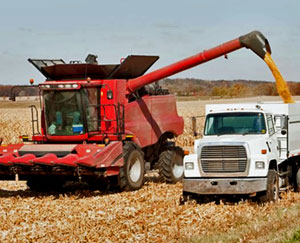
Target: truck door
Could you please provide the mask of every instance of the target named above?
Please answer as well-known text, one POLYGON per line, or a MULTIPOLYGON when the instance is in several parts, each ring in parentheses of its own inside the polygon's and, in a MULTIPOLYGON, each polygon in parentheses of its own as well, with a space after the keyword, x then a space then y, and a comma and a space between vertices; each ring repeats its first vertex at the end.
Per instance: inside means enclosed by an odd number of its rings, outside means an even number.
POLYGON ((266 141, 269 152, 274 154, 275 158, 279 157, 278 151, 277 140, 277 136, 274 125, 273 118, 271 114, 266 114, 267 127, 268 129, 269 139, 266 141))
POLYGON ((278 147, 279 157, 281 160, 285 160, 287 157, 287 150, 288 146, 287 141, 287 134, 282 134, 281 131, 284 126, 283 122, 284 123, 286 119, 286 115, 276 115, 275 114, 274 119, 275 130, 277 134, 277 139, 278 147))

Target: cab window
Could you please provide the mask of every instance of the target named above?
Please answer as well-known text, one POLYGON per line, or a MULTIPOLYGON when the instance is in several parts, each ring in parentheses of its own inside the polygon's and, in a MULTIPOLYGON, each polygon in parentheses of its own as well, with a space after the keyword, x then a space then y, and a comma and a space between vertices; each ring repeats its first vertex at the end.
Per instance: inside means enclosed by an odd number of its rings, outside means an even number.
POLYGON ((267 115, 266 118, 267 116, 267 121, 268 131, 270 135, 273 135, 275 132, 273 120, 271 115, 267 115))

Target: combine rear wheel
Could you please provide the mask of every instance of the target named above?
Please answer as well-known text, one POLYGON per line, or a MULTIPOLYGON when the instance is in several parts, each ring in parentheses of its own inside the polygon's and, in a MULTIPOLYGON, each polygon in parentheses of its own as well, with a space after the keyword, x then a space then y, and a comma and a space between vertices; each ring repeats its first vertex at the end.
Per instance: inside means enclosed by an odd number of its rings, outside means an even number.
POLYGON ((142 187, 144 183, 145 165, 143 153, 139 147, 135 144, 131 142, 126 142, 123 148, 123 152, 124 164, 120 171, 120 186, 121 190, 127 191, 136 190, 142 187))
POLYGON ((158 162, 159 168, 159 175, 165 179, 167 183, 177 183, 177 182, 182 180, 183 176, 183 158, 184 154, 183 150, 179 147, 168 147, 160 154, 158 162))

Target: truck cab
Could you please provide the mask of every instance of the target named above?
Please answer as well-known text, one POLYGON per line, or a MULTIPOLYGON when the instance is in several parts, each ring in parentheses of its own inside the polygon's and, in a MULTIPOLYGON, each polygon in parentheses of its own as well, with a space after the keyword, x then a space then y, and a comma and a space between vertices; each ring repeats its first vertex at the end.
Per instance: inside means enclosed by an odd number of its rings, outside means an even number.
POLYGON ((297 121, 300 111, 300 106, 296 103, 292 104, 274 103, 251 103, 247 104, 219 104, 206 106, 206 119, 202 139, 195 140, 194 149, 195 153, 184 157, 184 171, 183 192, 184 196, 201 195, 257 195, 263 200, 268 201, 278 199, 279 188, 289 185, 293 176, 292 172, 288 174, 288 168, 295 167, 300 147, 300 139, 298 139, 296 133, 300 128, 297 121))

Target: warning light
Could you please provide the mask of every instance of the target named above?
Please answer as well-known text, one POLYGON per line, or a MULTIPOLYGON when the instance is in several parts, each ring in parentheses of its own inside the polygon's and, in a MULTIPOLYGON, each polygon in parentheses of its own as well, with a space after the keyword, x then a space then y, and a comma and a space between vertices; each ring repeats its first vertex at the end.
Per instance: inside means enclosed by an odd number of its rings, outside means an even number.
POLYGON ((105 137, 104 140, 105 145, 108 145, 110 141, 111 140, 107 137, 105 137))
POLYGON ((29 81, 32 86, 34 82, 34 79, 30 79, 29 81))

